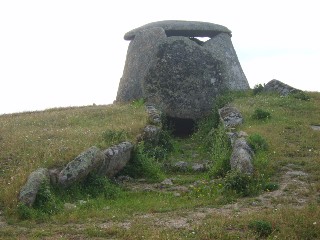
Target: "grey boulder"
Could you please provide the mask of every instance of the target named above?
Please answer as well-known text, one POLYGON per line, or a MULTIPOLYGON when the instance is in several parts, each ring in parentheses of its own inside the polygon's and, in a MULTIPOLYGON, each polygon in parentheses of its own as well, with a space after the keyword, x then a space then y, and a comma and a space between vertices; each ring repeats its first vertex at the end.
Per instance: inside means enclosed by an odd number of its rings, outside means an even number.
POLYGON ((233 128, 243 123, 243 119, 242 115, 238 109, 234 107, 230 106, 226 106, 220 109, 219 108, 219 112, 220 118, 224 124, 225 127, 229 128, 233 128))
POLYGON ((244 138, 238 138, 234 143, 231 158, 230 160, 231 170, 239 171, 239 172, 247 174, 253 174, 254 169, 252 161, 253 161, 253 151, 247 142, 244 138))
POLYGON ((97 170, 98 175, 106 176, 110 178, 113 177, 120 171, 124 168, 129 161, 131 157, 131 153, 133 148, 133 145, 129 142, 123 142, 119 144, 111 147, 107 149, 103 152, 104 157, 103 160, 97 170))
POLYGON ((76 157, 73 161, 69 162, 63 170, 59 173, 58 180, 58 184, 63 187, 67 187, 76 182, 79 182, 84 180, 88 175, 91 172, 102 162, 104 158, 104 154, 98 148, 93 146, 76 157))
POLYGON ((282 96, 286 96, 290 94, 291 93, 293 93, 301 91, 286 84, 278 80, 274 79, 270 81, 269 81, 264 87, 263 91, 268 92, 274 92, 278 93, 282 96))
POLYGON ((19 201, 27 206, 31 207, 34 203, 36 199, 36 197, 42 183, 47 184, 49 184, 50 180, 49 173, 48 169, 42 168, 40 168, 30 174, 25 184, 21 189, 19 195, 19 201))

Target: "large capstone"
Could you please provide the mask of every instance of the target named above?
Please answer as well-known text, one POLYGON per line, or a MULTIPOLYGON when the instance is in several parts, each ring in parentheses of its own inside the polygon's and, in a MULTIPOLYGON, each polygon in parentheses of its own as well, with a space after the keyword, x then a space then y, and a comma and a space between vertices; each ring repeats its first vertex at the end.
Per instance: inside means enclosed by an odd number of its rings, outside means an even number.
POLYGON ((231 31, 227 28, 221 25, 205 22, 191 21, 169 20, 164 20, 166 21, 153 22, 132 30, 128 32, 124 35, 124 40, 133 40, 138 33, 146 29, 155 28, 161 28, 165 31, 167 36, 174 36, 197 37, 208 37, 212 38, 218 33, 225 32, 231 36, 231 31))
POLYGON ((197 120, 209 114, 212 105, 219 94, 226 90, 242 90, 249 89, 249 85, 241 67, 231 41, 231 31, 223 26, 210 23, 187 21, 162 21, 144 25, 125 34, 125 40, 132 40, 129 46, 125 67, 118 89, 117 102, 129 102, 137 99, 144 98, 148 104, 152 104, 166 115, 170 117, 176 118, 197 120), (210 37, 208 41, 203 43, 194 37, 210 37))

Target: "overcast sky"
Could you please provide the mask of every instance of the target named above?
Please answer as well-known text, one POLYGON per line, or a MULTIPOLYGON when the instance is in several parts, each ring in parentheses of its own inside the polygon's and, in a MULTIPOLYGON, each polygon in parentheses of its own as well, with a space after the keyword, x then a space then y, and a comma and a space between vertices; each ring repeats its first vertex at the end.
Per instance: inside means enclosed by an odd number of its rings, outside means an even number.
POLYGON ((319 31, 320 15, 317 0, 288 1, 270 0, 265 1, 249 0, 226 0, 176 1, 172 0, 150 1, 141 0, 128 1, 86 0, 0 0, 0 80, 1 84, 0 105, 0 114, 5 113, 40 110, 56 107, 77 106, 96 104, 111 104, 116 97, 117 90, 124 66, 128 42, 123 39, 123 35, 129 30, 151 22, 165 20, 182 20, 205 21, 223 25, 229 28, 233 34, 232 41, 243 69, 251 87, 259 83, 265 83, 275 78, 297 88, 310 91, 320 91, 320 74, 318 68, 320 64, 320 35, 319 31))

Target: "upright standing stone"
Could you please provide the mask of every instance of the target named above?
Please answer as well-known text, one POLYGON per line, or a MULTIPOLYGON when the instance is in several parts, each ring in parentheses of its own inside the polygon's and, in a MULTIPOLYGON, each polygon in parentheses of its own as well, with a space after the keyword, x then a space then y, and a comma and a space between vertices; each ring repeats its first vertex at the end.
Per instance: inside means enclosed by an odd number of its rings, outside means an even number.
POLYGON ((117 97, 117 101, 122 102, 126 102, 143 98, 142 85, 143 80, 149 68, 150 63, 154 57, 158 45, 166 38, 166 34, 162 28, 156 27, 139 31, 135 36, 134 40, 130 42, 129 48, 128 49, 126 61, 122 78, 121 78, 118 90, 117 97))
POLYGON ((231 41, 230 36, 226 33, 220 33, 204 43, 203 47, 207 49, 211 52, 213 57, 221 61, 225 64, 225 83, 227 88, 231 90, 244 90, 249 89, 249 85, 247 81, 246 77, 242 69, 235 50, 231 41))

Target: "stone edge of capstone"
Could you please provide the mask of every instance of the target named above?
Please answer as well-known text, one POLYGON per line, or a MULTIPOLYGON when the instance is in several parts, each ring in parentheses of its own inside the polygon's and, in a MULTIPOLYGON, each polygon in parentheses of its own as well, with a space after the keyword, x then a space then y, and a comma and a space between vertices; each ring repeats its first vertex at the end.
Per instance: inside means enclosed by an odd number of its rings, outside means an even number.
POLYGON ((133 40, 137 32, 147 29, 152 28, 158 27, 162 28, 166 31, 170 30, 183 31, 202 31, 223 32, 228 33, 231 37, 231 30, 230 30, 226 27, 222 25, 212 23, 208 22, 195 21, 173 20, 163 20, 165 21, 160 21, 149 23, 134 29, 128 32, 124 35, 124 39, 127 40, 133 40))

